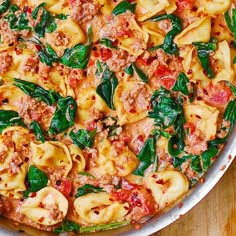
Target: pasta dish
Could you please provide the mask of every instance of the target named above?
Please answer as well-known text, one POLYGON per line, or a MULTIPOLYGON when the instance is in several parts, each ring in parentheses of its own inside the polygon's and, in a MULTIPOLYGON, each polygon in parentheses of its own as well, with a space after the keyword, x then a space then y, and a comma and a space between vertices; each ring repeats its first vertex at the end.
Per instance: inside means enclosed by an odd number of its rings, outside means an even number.
POLYGON ((83 233, 107 230, 132 223, 137 228, 141 224, 175 202, 187 193, 190 188, 200 180, 217 157, 227 140, 234 126, 236 118, 236 89, 235 85, 236 59, 236 17, 235 2, 230 0, 139 0, 135 1, 87 0, 0 0, 0 214, 14 222, 18 222, 41 230, 59 233, 68 232, 83 233))

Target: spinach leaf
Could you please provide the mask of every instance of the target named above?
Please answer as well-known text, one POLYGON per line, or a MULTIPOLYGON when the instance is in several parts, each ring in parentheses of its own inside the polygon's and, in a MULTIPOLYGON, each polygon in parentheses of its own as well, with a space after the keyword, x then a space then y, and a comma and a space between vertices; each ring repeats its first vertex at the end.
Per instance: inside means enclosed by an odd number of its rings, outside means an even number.
POLYGON ((114 47, 114 42, 111 40, 107 38, 101 38, 99 41, 100 44, 104 45, 109 48, 116 49, 119 47, 115 46, 114 47))
POLYGON ((90 184, 85 184, 84 186, 80 187, 77 189, 77 193, 75 195, 76 199, 77 198, 84 195, 91 193, 93 193, 106 192, 102 189, 104 188, 97 187, 90 184))
POLYGON ((14 85, 19 88, 25 93, 31 97, 36 98, 41 101, 45 102, 47 105, 51 106, 55 104, 59 98, 61 96, 56 92, 51 90, 47 90, 40 86, 34 83, 19 79, 14 78, 14 85))
POLYGON ((73 68, 85 69, 88 63, 92 46, 92 30, 91 26, 88 30, 88 41, 86 45, 78 44, 73 47, 73 48, 65 50, 63 55, 60 60, 60 64, 61 63, 68 67, 73 68))
POLYGON ((34 28, 35 33, 39 36, 37 37, 44 37, 46 32, 48 33, 52 33, 53 32, 57 29, 57 25, 55 19, 55 17, 44 7, 46 7, 46 3, 41 3, 33 10, 32 14, 32 18, 36 20, 38 16, 39 11, 40 11, 41 9, 42 13, 40 21, 34 28))
POLYGON ((149 50, 153 51, 159 48, 162 48, 166 53, 170 54, 174 54, 178 53, 178 49, 176 44, 174 42, 174 37, 181 32, 182 29, 181 22, 180 18, 176 16, 173 14, 161 14, 150 19, 151 21, 155 21, 154 22, 163 20, 168 19, 171 21, 172 25, 172 29, 167 33, 165 37, 164 42, 162 45, 158 45, 151 48, 149 50))
POLYGON ((132 66, 132 63, 131 65, 127 67, 124 71, 125 73, 131 76, 133 76, 134 72, 134 70, 132 66))
POLYGON ((2 3, 0 5, 0 15, 6 12, 10 6, 11 2, 10 0, 4 0, 6 1, 2 1, 2 3))
POLYGON ((207 150, 202 153, 201 156, 203 164, 203 169, 206 170, 208 169, 211 163, 211 159, 217 155, 218 151, 218 149, 214 146, 210 145, 212 146, 209 146, 207 150))
POLYGON ((26 127, 26 124, 25 126, 24 122, 21 117, 19 117, 18 113, 12 110, 0 110, 0 133, 6 128, 10 126, 14 126, 16 125, 24 127, 26 127))
POLYGON ((148 83, 148 78, 144 72, 142 70, 137 67, 135 63, 132 63, 133 70, 136 72, 139 77, 143 82, 148 83))
POLYGON ((182 113, 182 108, 176 101, 174 97, 172 97, 169 91, 162 87, 161 89, 154 92, 151 99, 151 105, 152 109, 153 110, 148 113, 149 117, 154 119, 156 125, 164 128, 168 127, 173 124, 176 120, 178 116, 178 115, 182 113))
POLYGON ((175 129, 175 131, 173 135, 171 137, 168 142, 168 153, 173 156, 177 156, 184 151, 185 143, 184 141, 185 137, 185 131, 183 125, 184 127, 185 122, 185 118, 183 112, 183 110, 180 115, 179 114, 174 125, 175 129))
POLYGON ((28 184, 28 188, 23 194, 25 198, 29 197, 29 194, 32 192, 36 192, 43 188, 47 186, 48 181, 48 177, 47 176, 44 172, 32 165, 29 168, 26 179, 28 184))
POLYGON ((124 13, 129 10, 132 13, 134 13, 136 8, 136 5, 138 4, 134 3, 133 4, 128 2, 129 1, 122 1, 113 9, 112 14, 115 15, 119 15, 124 13))
POLYGON ((20 9, 17 7, 11 7, 9 12, 8 14, 4 16, 4 20, 6 20, 9 24, 10 29, 19 31, 24 30, 31 30, 31 27, 28 25, 29 21, 27 17, 27 13, 23 12, 22 12, 18 15, 15 13, 20 9))
POLYGON ((96 62, 96 70, 95 75, 98 76, 103 72, 103 70, 101 62, 98 60, 96 62))
POLYGON ((197 50, 197 54, 203 68, 209 78, 213 78, 214 76, 214 75, 209 63, 209 57, 210 53, 214 52, 215 51, 217 46, 216 43, 217 43, 215 39, 211 39, 210 42, 206 43, 198 42, 193 42, 192 44, 196 46, 197 50))
POLYGON ((236 97, 235 99, 230 101, 227 106, 225 110, 223 118, 225 120, 230 122, 230 126, 228 130, 228 132, 226 136, 222 138, 217 138, 213 140, 208 142, 208 145, 211 145, 216 146, 222 144, 226 142, 230 134, 231 133, 236 122, 236 97))
POLYGON ((229 11, 225 12, 224 15, 226 23, 230 31, 233 33, 234 37, 234 47, 236 47, 236 9, 232 9, 232 19, 230 16, 229 11))
POLYGON ((179 91, 183 93, 185 95, 189 95, 189 93, 187 85, 189 83, 189 79, 188 78, 185 74, 185 72, 184 74, 183 72, 179 74, 176 82, 173 88, 171 89, 174 91, 179 91))
POLYGON ((64 131, 68 128, 74 125, 74 121, 76 114, 77 108, 77 104, 75 100, 70 96, 65 97, 67 98, 61 97, 60 97, 57 103, 56 110, 51 121, 50 127, 49 128, 48 133, 54 135, 60 133, 64 131))
POLYGON ((132 173, 136 175, 144 176, 145 171, 150 165, 155 163, 156 155, 156 147, 157 134, 156 136, 152 136, 147 139, 144 144, 140 152, 137 156, 140 161, 138 168, 132 173))
POLYGON ((115 90, 118 84, 118 80, 114 72, 110 71, 108 67, 107 66, 103 73, 102 78, 102 82, 98 85, 96 89, 96 93, 105 101, 109 108, 111 108, 112 110, 116 110, 115 109, 113 102, 113 96, 115 92, 115 90))
POLYGON ((235 97, 236 95, 236 88, 231 82, 230 85, 229 85, 231 90, 235 97))
POLYGON ((130 221, 126 220, 128 221, 122 221, 109 223, 98 225, 91 226, 85 227, 80 228, 80 233, 87 233, 99 231, 109 230, 124 226, 130 223, 130 221))
POLYGON ((187 155, 180 158, 178 157, 173 157, 173 164, 174 168, 176 168, 180 166, 186 161, 192 157, 192 155, 187 155))
POLYGON ((32 129, 35 135, 36 139, 42 142, 43 144, 45 141, 45 140, 42 129, 41 128, 37 121, 33 120, 29 126, 30 129, 32 129))
POLYGON ((85 147, 89 147, 91 148, 93 146, 94 140, 96 133, 96 129, 90 132, 86 130, 80 129, 76 132, 75 132, 72 130, 69 134, 69 135, 75 145, 76 144, 80 149, 84 149, 85 147))
POLYGON ((79 172, 79 175, 87 176, 93 179, 96 179, 93 175, 87 172, 79 172))
POLYGON ((195 156, 192 156, 190 164, 190 166, 194 171, 198 173, 202 173, 201 161, 199 156, 193 155, 195 156))
POLYGON ((57 228, 54 229, 54 232, 57 233, 72 232, 77 233, 81 230, 80 229, 81 226, 74 222, 68 220, 64 220, 61 226, 57 228))

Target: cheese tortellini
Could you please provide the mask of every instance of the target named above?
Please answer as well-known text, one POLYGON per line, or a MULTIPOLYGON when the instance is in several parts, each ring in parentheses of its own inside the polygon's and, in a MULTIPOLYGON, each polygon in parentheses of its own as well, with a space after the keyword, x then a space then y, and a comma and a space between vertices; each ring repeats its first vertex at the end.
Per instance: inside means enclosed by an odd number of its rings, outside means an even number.
POLYGON ((46 141, 43 143, 39 143, 31 142, 32 161, 35 166, 44 171, 52 173, 55 172, 60 172, 62 176, 66 177, 68 174, 72 167, 72 162, 70 153, 66 145, 60 142, 56 141, 46 141))
POLYGON ((117 201, 114 201, 110 199, 110 194, 101 192, 102 193, 92 193, 79 197, 74 201, 74 205, 76 212, 80 218, 88 224, 104 224, 110 222, 117 221, 123 218, 124 216, 128 214, 129 204, 127 203, 121 203, 117 201))
POLYGON ((66 198, 59 191, 52 187, 45 187, 36 193, 36 196, 30 197, 24 201, 19 210, 20 213, 24 215, 29 219, 34 222, 42 225, 49 226, 54 225, 58 223, 63 221, 65 216, 66 216, 68 209, 68 202, 66 198))
POLYGON ((165 171, 150 173, 145 179, 145 183, 146 187, 152 191, 152 194, 156 202, 159 206, 159 210, 160 210, 171 204, 182 196, 188 191, 189 187, 189 183, 185 175, 178 171, 170 170, 165 170, 165 171))

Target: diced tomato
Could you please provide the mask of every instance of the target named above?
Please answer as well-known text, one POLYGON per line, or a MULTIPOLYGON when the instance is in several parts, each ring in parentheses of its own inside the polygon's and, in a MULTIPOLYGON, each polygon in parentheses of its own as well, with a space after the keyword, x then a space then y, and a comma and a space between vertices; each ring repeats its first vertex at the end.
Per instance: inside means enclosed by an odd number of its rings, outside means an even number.
POLYGON ((206 89, 207 95, 206 93, 203 97, 203 99, 209 103, 209 105, 218 106, 222 106, 226 105, 229 101, 232 94, 231 90, 230 90, 229 86, 228 86, 224 83, 218 83, 215 85, 214 86, 211 82, 205 89, 206 89))
POLYGON ((100 51, 102 61, 106 61, 112 57, 112 51, 110 49, 106 48, 101 48, 100 51))
POLYGON ((56 184, 56 188, 67 198, 69 197, 72 189, 72 182, 70 180, 66 179, 67 180, 60 180, 59 184, 56 184))
POLYGON ((189 122, 188 122, 184 124, 184 129, 188 129, 189 130, 189 134, 192 135, 195 133, 196 129, 195 125, 193 123, 189 122))
POLYGON ((97 124, 95 120, 91 120, 87 122, 86 125, 86 129, 90 132, 96 128, 97 124))
POLYGON ((156 70, 154 74, 155 77, 156 75, 159 79, 160 85, 167 89, 171 89, 174 86, 176 79, 173 74, 172 70, 167 67, 168 66, 163 65, 159 65, 156 70))
POLYGON ((179 10, 183 10, 192 9, 194 6, 195 0, 178 0, 176 1, 177 9, 179 10))
POLYGON ((96 63, 95 62, 94 60, 90 58, 88 63, 88 67, 92 66, 96 63))
POLYGON ((137 221, 144 217, 144 216, 151 215, 154 213, 155 209, 155 205, 154 203, 155 201, 150 193, 146 189, 141 186, 140 187, 136 187, 128 190, 129 189, 125 189, 117 190, 112 192, 112 197, 116 200, 129 203, 129 210, 131 214, 133 220, 137 221))

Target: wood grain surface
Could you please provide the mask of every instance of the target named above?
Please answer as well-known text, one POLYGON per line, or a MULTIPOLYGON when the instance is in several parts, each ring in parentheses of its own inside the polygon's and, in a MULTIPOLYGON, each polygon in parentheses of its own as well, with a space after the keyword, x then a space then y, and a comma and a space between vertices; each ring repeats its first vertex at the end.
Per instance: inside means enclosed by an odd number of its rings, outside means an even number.
POLYGON ((169 226, 157 233, 153 234, 153 236, 236 236, 236 161, 235 159, 230 167, 222 178, 206 197, 196 206, 181 218, 169 226))

